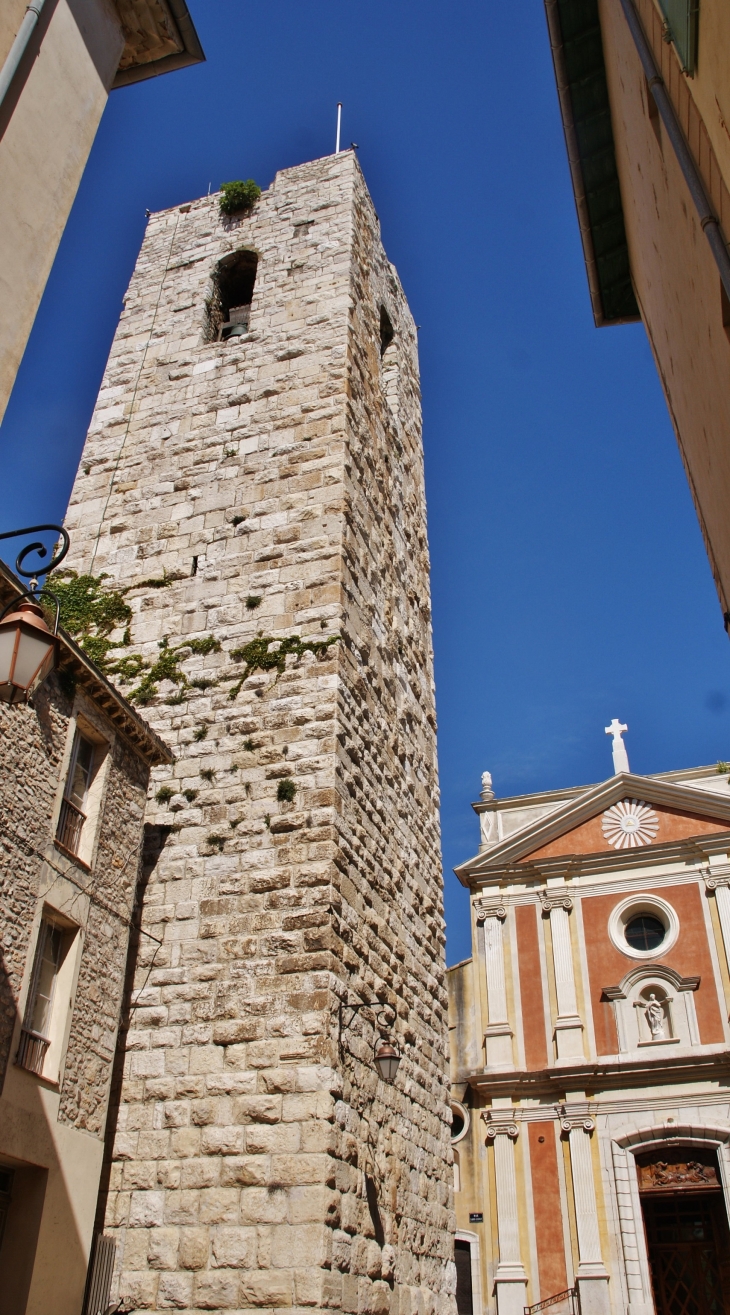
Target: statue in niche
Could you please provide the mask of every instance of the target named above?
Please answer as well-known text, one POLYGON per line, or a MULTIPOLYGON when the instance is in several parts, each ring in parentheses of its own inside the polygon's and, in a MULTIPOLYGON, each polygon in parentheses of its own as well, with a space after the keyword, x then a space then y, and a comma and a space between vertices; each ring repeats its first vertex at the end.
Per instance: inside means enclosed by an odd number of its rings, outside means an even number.
POLYGON ((661 1004, 657 999, 653 991, 649 996, 644 1012, 651 1035, 651 1040, 667 1040, 665 1026, 665 1015, 661 1004))

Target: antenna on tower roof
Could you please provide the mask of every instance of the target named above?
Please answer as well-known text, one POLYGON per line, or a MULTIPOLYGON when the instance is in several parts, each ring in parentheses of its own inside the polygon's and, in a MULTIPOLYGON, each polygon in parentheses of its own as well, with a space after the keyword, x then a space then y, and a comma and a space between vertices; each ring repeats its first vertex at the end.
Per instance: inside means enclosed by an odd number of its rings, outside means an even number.
POLYGON ((337 122, 336 137, 335 154, 340 154, 341 125, 342 103, 338 101, 337 108, 337 122))

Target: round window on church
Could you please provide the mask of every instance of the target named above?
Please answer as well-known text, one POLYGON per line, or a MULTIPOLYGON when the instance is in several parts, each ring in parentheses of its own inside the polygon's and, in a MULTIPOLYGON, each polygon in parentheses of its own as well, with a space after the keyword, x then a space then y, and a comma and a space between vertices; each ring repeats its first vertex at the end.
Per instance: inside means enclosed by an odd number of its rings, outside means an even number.
POLYGON ((679 920, 675 911, 667 901, 654 894, 642 895, 637 893, 620 902, 611 913, 608 926, 609 936, 615 947, 628 957, 636 959, 649 959, 664 955, 675 944, 679 931, 679 920))
POLYGON ((451 1139, 452 1143, 460 1141, 465 1135, 468 1130, 470 1121, 470 1117, 468 1109, 459 1101, 451 1100, 451 1115, 452 1119, 451 1132, 451 1139))
POLYGON ((625 935, 627 943, 635 950, 649 952, 658 948, 666 938, 666 929, 663 923, 656 917, 647 913, 642 913, 630 919, 625 926, 625 935))

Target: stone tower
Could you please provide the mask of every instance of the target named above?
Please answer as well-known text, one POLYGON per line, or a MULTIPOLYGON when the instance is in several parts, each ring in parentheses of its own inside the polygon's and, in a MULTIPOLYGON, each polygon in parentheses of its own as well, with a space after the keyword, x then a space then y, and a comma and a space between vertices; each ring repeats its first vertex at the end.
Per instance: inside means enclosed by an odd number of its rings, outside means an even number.
POLYGON ((174 767, 157 770, 147 817, 160 854, 147 879, 103 1225, 119 1238, 114 1291, 133 1309, 235 1310, 294 1307, 416 1315, 453 1309, 453 1230, 445 1025, 444 951, 427 545, 416 336, 404 293, 380 243, 378 220, 352 151, 281 172, 250 213, 222 218, 216 195, 151 217, 109 360, 69 509, 75 568, 124 593, 134 615, 114 675, 175 752, 174 767), (379 1079, 372 1057, 381 1038, 394 1039, 403 1057, 394 1084, 379 1079))

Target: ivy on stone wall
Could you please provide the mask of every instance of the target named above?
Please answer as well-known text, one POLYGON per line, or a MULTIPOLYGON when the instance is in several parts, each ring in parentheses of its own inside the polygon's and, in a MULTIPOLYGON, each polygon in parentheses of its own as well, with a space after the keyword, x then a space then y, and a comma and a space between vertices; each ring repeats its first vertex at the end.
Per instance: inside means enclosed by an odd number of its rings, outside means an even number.
POLYGON ((338 635, 325 639, 303 640, 297 636, 290 636, 281 640, 260 635, 247 644, 232 650, 231 655, 236 661, 245 661, 245 668, 240 678, 228 693, 231 700, 235 699, 247 677, 257 670, 265 671, 276 670, 279 674, 284 673, 287 655, 292 654, 299 658, 306 652, 311 652, 319 657, 324 657, 329 647, 339 639, 338 635), (277 648, 271 648, 275 643, 277 648))

